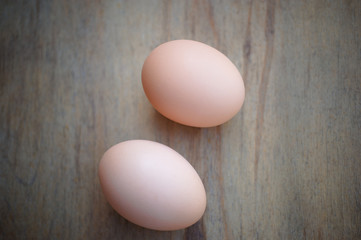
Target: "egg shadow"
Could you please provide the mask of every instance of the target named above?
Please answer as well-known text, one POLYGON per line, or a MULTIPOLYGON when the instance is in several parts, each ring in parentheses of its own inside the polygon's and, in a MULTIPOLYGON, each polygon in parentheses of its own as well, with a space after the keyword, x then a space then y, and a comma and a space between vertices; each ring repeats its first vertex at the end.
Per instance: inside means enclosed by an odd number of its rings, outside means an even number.
POLYGON ((144 228, 133 223, 127 220, 121 216, 108 204, 109 214, 109 219, 112 223, 107 226, 116 226, 116 228, 108 229, 108 235, 111 239, 140 240, 147 239, 151 240, 166 239, 170 239, 179 238, 184 235, 184 229, 173 231, 161 231, 144 228))
POLYGON ((153 115, 153 126, 155 130, 154 135, 155 139, 154 140, 170 147, 175 150, 183 156, 190 162, 194 162, 197 157, 200 145, 202 134, 205 130, 202 128, 188 126, 177 123, 165 117, 155 110, 153 109, 152 113, 153 115))
POLYGON ((174 128, 174 130, 183 132, 189 135, 199 134, 202 130, 202 128, 198 127, 189 126, 182 124, 176 122, 165 117, 157 111, 154 108, 152 112, 153 114, 154 122, 156 126, 154 127, 159 128, 166 128, 164 127, 170 128, 173 130, 174 128))
POLYGON ((114 224, 111 224, 111 226, 119 226, 119 222, 121 223, 119 229, 113 229, 112 239, 124 239, 141 240, 145 239, 149 240, 168 239, 205 239, 205 232, 203 220, 203 217, 198 221, 192 225, 184 229, 177 230, 171 231, 163 231, 155 230, 144 228, 126 220, 116 212, 112 210, 113 212, 111 217, 114 224))

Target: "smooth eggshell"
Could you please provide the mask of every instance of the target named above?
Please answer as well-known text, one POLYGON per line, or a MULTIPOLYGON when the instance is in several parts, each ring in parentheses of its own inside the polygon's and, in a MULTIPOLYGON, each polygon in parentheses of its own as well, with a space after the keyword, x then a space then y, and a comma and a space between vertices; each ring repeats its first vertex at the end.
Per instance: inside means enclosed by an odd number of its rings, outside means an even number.
POLYGON ((232 62, 223 54, 217 50, 205 44, 196 41, 188 40, 174 40, 163 44, 154 49, 147 58, 144 63, 142 71, 142 82, 145 93, 147 97, 155 109, 166 117, 176 122, 186 125, 197 127, 210 127, 219 125, 231 119, 240 109, 243 104, 245 95, 244 82, 238 70, 232 62))
POLYGON ((128 220, 134 223, 147 228, 158 230, 175 230, 185 228, 197 222, 202 216, 205 210, 206 204, 206 194, 202 181, 193 167, 182 156, 172 149, 162 144, 145 140, 131 140, 117 144, 106 151, 100 162, 99 169, 100 182, 106 198, 112 207, 121 215, 128 220))

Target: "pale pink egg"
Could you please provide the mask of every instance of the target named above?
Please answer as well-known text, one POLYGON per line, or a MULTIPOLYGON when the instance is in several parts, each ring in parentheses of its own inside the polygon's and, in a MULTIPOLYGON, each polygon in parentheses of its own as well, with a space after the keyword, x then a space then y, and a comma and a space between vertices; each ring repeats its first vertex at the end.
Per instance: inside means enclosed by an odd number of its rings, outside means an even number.
POLYGON ((219 125, 229 120, 237 114, 243 104, 245 96, 244 82, 238 70, 232 62, 223 54, 217 50, 205 44, 196 41, 188 40, 175 40, 163 44, 154 49, 147 58, 144 63, 142 71, 142 82, 145 93, 150 102, 157 111, 166 117, 176 122, 186 125, 198 127, 210 127, 219 125))
POLYGON ((199 176, 193 167, 178 153, 172 149, 160 143, 144 140, 131 140, 117 144, 106 151, 100 162, 99 169, 100 182, 105 196, 112 207, 121 215, 128 220, 134 223, 147 228, 158 230, 176 230, 188 227, 198 221, 202 216, 206 207, 206 193, 202 182, 199 176))

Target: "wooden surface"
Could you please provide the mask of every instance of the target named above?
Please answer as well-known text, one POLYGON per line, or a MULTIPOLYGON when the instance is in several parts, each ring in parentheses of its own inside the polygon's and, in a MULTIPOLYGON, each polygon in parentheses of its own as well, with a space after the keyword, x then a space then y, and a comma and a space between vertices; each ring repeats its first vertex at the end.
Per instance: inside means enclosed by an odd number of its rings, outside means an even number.
POLYGON ((209 1, 205 0, 183 1, 0 1, 0 239, 266 239, 361 239, 361 0, 340 1, 209 1), (97 174, 98 162, 107 148, 121 141, 138 138, 157 141, 172 147, 190 161, 203 180, 207 193, 208 202, 206 211, 201 221, 187 229, 173 232, 160 232, 143 229, 124 220, 108 205, 101 191, 97 174), (243 108, 232 120, 219 127, 204 129, 182 126, 166 119, 156 112, 145 97, 140 78, 143 61, 153 48, 166 41, 181 38, 198 40, 217 48, 228 56, 244 76, 246 96, 243 108))

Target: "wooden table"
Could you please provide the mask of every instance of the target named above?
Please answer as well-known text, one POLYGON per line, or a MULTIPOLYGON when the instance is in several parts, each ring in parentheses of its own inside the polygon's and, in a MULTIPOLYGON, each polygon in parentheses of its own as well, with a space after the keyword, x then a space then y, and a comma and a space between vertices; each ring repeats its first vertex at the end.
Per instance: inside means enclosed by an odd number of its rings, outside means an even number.
POLYGON ((266 239, 361 239, 361 0, 340 1, 221 1, 76 1, 1 1, 0 17, 0 239, 266 239), (200 221, 187 229, 173 232, 161 232, 144 229, 126 221, 110 207, 101 191, 97 173, 99 160, 106 149, 117 143, 129 139, 148 139, 166 144, 182 154, 195 168, 204 182, 208 201, 206 212, 200 221), (243 108, 232 120, 218 127, 205 129, 182 126, 163 117, 152 108, 143 91, 141 83, 141 69, 146 56, 158 45, 171 39, 194 39, 208 44, 220 50, 232 60, 243 76, 246 88, 246 98, 243 108))

